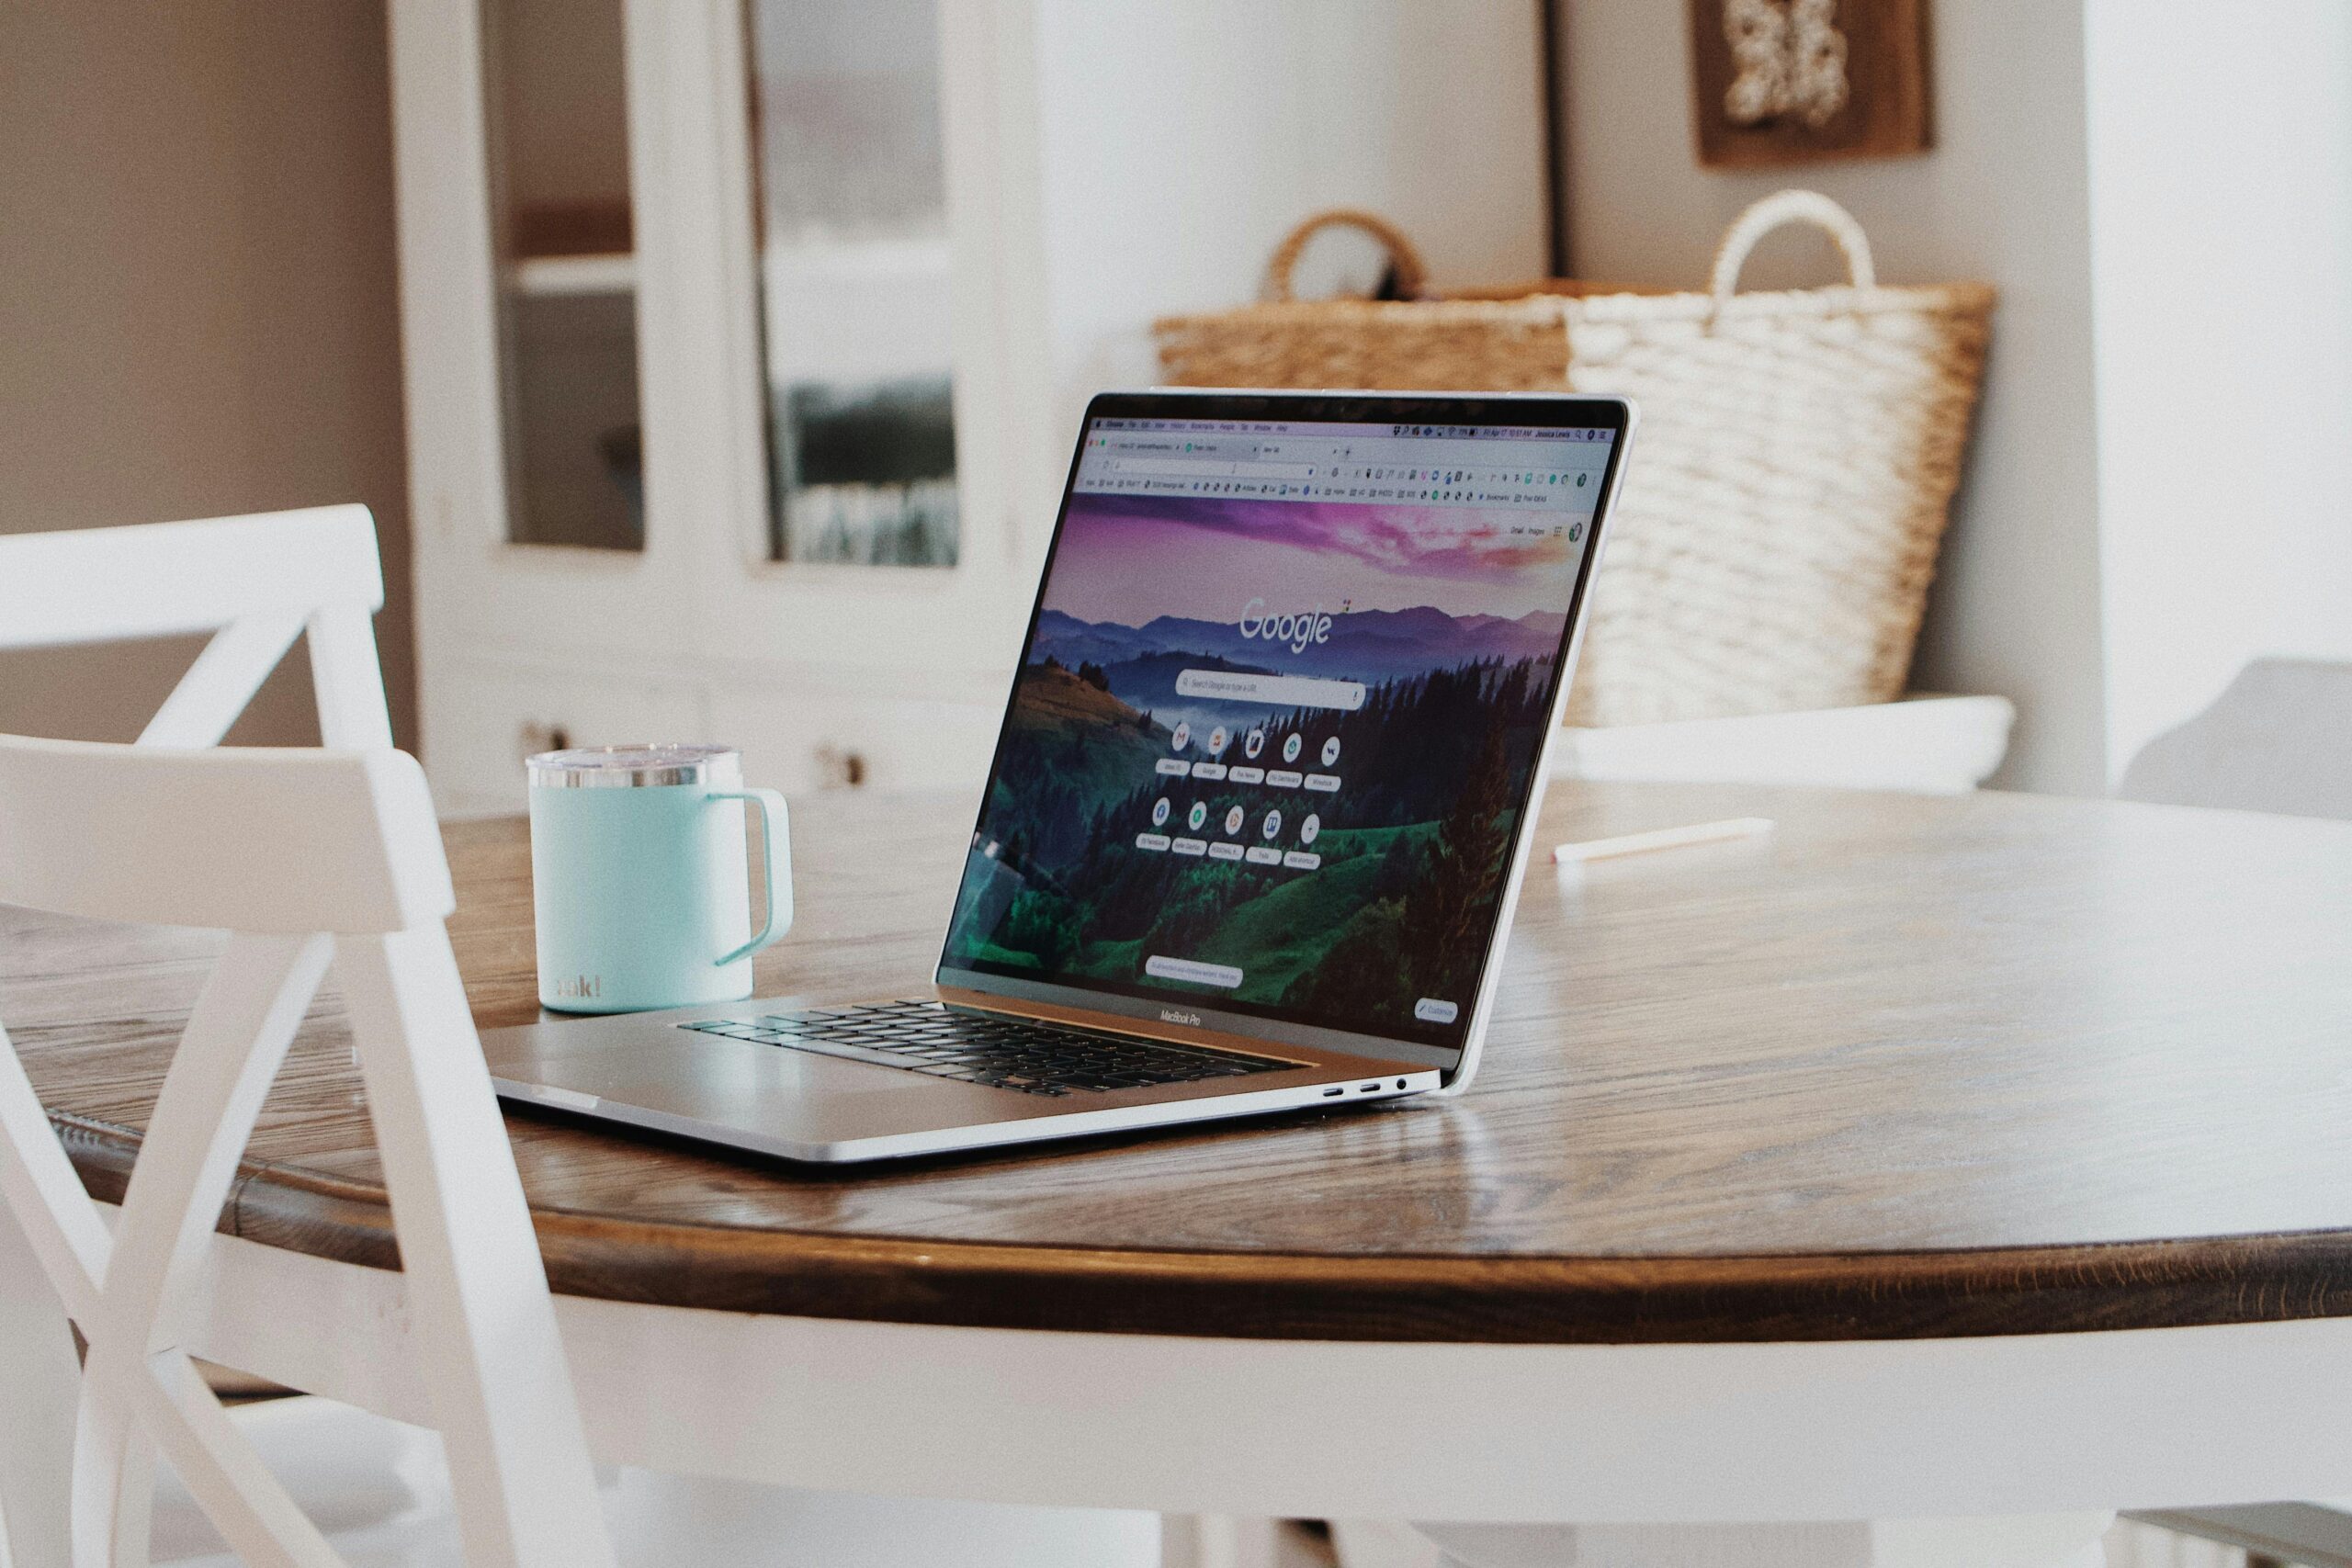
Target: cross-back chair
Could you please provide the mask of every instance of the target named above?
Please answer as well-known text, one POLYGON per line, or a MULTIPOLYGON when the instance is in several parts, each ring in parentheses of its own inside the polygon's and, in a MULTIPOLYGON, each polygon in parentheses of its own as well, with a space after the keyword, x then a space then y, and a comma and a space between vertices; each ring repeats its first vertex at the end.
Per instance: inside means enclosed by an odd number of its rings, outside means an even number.
MULTIPOLYGON (((288 932, 233 936, 172 1070, 177 1103, 230 1093, 215 1139, 196 1152, 181 1111, 171 1144, 160 1144, 162 1106, 140 1169, 152 1169, 135 1233, 129 1201, 114 1238, 96 1227, 0 1032, 0 1259, 40 1250, 40 1269, 0 1269, 0 1384, 25 1399, 0 1425, 0 1568, 115 1568, 143 1562, 154 1440, 199 1445, 187 1483, 207 1512, 229 1510, 238 1548, 255 1562, 308 1563, 332 1559, 169 1347, 157 1348, 168 1411, 123 1366, 136 1302, 154 1304, 150 1339, 167 1338, 188 1257, 200 1257, 221 1195, 197 1190, 233 1168, 251 1122, 236 1095, 259 1102, 291 1030, 336 941, 356 1022, 406 1041, 410 1028, 435 1029, 435 1051, 387 1070, 379 1046, 370 1079, 457 1055, 458 1073, 432 1094, 458 1107, 466 1179, 492 1183, 490 1230, 503 1235, 511 1279, 465 1267, 458 1247, 428 1248, 418 1282, 449 1310, 521 1290, 505 1327, 549 1345, 543 1277, 526 1223, 515 1235, 509 1151, 480 1135, 482 1113, 496 1122, 461 998, 449 990, 438 912, 427 929, 316 932, 284 952, 288 932), (90 1340, 99 1371, 85 1379, 60 1319, 58 1296, 90 1340), (250 1021, 250 1050, 232 1072, 211 1060, 250 1021), (162 1242, 173 1185, 187 1190, 181 1227, 162 1242), (34 1418, 42 1400, 81 1406, 71 1424, 34 1418)), ((375 532, 365 506, 343 505, 206 520, 0 537, 0 649, 75 645, 209 631, 212 637, 139 738, 141 748, 215 746, 296 640, 306 636, 324 745, 388 753, 392 741, 369 620, 384 597, 375 532)), ((467 1555, 478 1561, 605 1562, 601 1532, 585 1547, 571 1539, 597 1512, 579 1489, 570 1388, 539 1353, 482 1384, 448 1416, 467 1555), (553 1409, 548 1495, 568 1513, 548 1552, 548 1528, 533 1510, 501 1524, 505 1491, 493 1438, 514 1423, 487 1418, 519 1377, 524 1411, 553 1409)), ((370 763, 401 780, 379 805, 379 873, 401 865, 433 890, 447 886, 438 837, 414 831, 429 817, 413 761, 370 763)), ((110 864, 125 876, 168 878, 188 863, 114 855, 149 818, 129 800, 130 817, 93 833, 83 875, 110 864)), ((0 817, 0 865, 64 841, 74 826, 36 820, 19 802, 0 817)), ((286 867, 295 822, 282 820, 224 863, 227 888, 254 886, 254 866, 286 867)), ((176 756, 164 773, 96 772, 149 783, 228 775, 176 756)), ((158 921, 171 915, 128 882, 103 896, 158 921)), ((393 1084, 379 1113, 414 1122, 426 1101, 393 1084)), ((179 818, 189 853, 222 840, 200 818, 179 818)), ((428 1194, 421 1224, 435 1224, 434 1174, 447 1164, 404 1179, 428 1194)), ((228 767, 272 771, 270 752, 232 756, 228 767)), ((440 1119, 427 1110, 426 1156, 442 1141, 440 1119)), ((0 902, 24 901, 30 888, 0 882, 0 902)), ((11 756, 66 756, 12 741, 11 756)), ((474 1364, 461 1350, 441 1371, 474 1364)))
POLYGON ((369 618, 383 602, 383 587, 374 525, 366 506, 348 504, 198 521, 0 536, 0 649, 58 646, 210 632, 211 639, 139 738, 141 744, 190 747, 216 746, 295 641, 306 633, 323 745, 353 748, 390 747, 391 736, 369 618))
POLYGON ((314 992, 332 966, 347 1007, 394 1217, 417 1342, 445 1443, 469 1562, 597 1567, 612 1561, 537 1242, 443 924, 455 901, 424 779, 413 759, 394 750, 172 750, 0 737, 0 901, 87 919, 225 930, 231 934, 173 1058, 113 1227, 85 1190, 3 1029, 0 1032, 0 1202, 84 1339, 67 1522, 20 1471, 0 1506, 16 1568, 64 1564, 100 1568, 143 1562, 153 1451, 160 1450, 228 1541, 248 1562, 316 1568, 338 1558, 253 1451, 192 1364, 186 1342, 217 1222, 264 1099, 314 992))
MULTIPOLYGON (((138 739, 142 745, 200 747, 217 745, 296 640, 306 636, 322 744, 357 748, 390 747, 392 743, 370 620, 384 596, 373 518, 363 505, 349 504, 182 522, 0 536, 0 650, 110 642, 210 632, 209 640, 138 739)), ((16 1445, 0 1441, 0 1501, 7 1490, 8 1450, 41 1440, 18 1424, 16 1445)), ((0 1568, 7 1568, 6 1528, 0 1528, 0 1568)), ((0 1307, 7 1303, 6 1281, 0 1281, 0 1307)))

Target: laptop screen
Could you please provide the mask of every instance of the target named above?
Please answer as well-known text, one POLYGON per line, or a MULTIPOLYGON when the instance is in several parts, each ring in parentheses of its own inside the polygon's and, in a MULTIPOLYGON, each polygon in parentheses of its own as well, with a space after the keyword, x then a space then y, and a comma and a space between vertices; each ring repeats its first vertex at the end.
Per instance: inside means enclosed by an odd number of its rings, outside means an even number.
POLYGON ((1184 399, 1101 399, 1090 412, 953 917, 942 967, 1443 1047, 1460 1046, 1496 927, 1615 445, 1614 405, 1524 404, 1521 417, 1585 417, 1594 425, 1510 423, 1509 401, 1355 402, 1349 421, 1301 420, 1277 398, 1251 400, 1271 418, 1188 418, 1184 399), (1375 416, 1473 412, 1497 423, 1426 423, 1375 416))

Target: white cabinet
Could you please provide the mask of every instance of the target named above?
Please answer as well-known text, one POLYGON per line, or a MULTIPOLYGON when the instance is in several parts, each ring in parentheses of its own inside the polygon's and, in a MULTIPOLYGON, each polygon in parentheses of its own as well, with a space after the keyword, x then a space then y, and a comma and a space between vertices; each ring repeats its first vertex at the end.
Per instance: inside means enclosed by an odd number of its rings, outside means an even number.
POLYGON ((513 809, 522 799, 521 755, 548 744, 690 738, 742 745, 759 779, 786 787, 975 785, 987 761, 1083 399, 1100 388, 1149 380, 1151 318, 1250 299, 1272 245, 1295 218, 1324 205, 1374 206, 1426 237, 1442 280, 1532 276, 1544 252, 1536 14, 1532 0, 391 0, 391 20, 424 757, 445 810, 513 809))

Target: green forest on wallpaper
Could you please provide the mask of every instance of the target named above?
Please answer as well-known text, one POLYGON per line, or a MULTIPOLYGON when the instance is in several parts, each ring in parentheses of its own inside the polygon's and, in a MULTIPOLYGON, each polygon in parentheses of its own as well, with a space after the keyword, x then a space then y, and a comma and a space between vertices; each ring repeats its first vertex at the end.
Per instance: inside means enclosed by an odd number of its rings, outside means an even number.
POLYGON ((1412 1015, 1419 998, 1452 998, 1467 1008, 1505 872, 1517 813, 1544 717, 1550 660, 1483 660, 1381 682, 1354 712, 1292 711, 1263 720, 1262 761, 1281 758, 1286 737, 1299 732, 1309 767, 1329 737, 1340 740, 1344 787, 1333 794, 1156 775, 1155 762, 1171 754, 1171 727, 1114 694, 1098 667, 1074 671, 1047 657, 1024 668, 949 942, 950 960, 1306 1010, 1334 1024, 1394 1034, 1436 1033, 1412 1015), (1211 838, 1234 805, 1245 814, 1240 836, 1254 844, 1268 808, 1283 811, 1283 845, 1296 845, 1295 825, 1309 811, 1321 818, 1315 870, 1137 851, 1136 835, 1153 830, 1152 806, 1164 795, 1172 807, 1166 830, 1179 834, 1194 802, 1206 806, 1211 838), (1246 976, 1232 991, 1146 976, 1143 963, 1152 953, 1232 965, 1246 976))

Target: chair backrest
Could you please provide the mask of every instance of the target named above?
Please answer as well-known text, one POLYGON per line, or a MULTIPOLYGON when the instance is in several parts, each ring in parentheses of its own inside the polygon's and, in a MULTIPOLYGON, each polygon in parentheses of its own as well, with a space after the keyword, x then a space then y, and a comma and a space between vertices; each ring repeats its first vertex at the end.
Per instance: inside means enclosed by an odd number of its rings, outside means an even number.
POLYGON ((0 737, 0 901, 105 919, 227 927, 227 950, 198 998, 153 1110, 112 1234, 76 1176, 16 1054, 0 1029, 0 1200, 86 1342, 74 1443, 71 1521, 75 1562, 140 1562, 154 1455, 164 1456, 234 1550, 253 1562, 331 1563, 336 1557, 229 1421, 182 1348, 191 1294, 261 1104, 315 990, 332 965, 345 1000, 394 1217, 416 1347, 447 1445, 469 1562, 606 1565, 612 1559, 530 1218, 443 924, 453 900, 424 778, 412 758, 391 750, 171 750, 0 737))
POLYGON ((0 536, 0 649, 130 639, 209 631, 213 637, 139 738, 142 743, 173 746, 216 745, 297 638, 307 633, 323 744, 347 748, 390 747, 390 731, 369 618, 382 605, 383 587, 374 526, 367 507, 350 504, 208 520, 0 536))
POLYGON ((2148 742, 2130 764, 2115 793, 2123 799, 2236 808, 2352 820, 2352 663, 2261 658, 2247 664, 2213 703, 2193 718, 2148 742))

